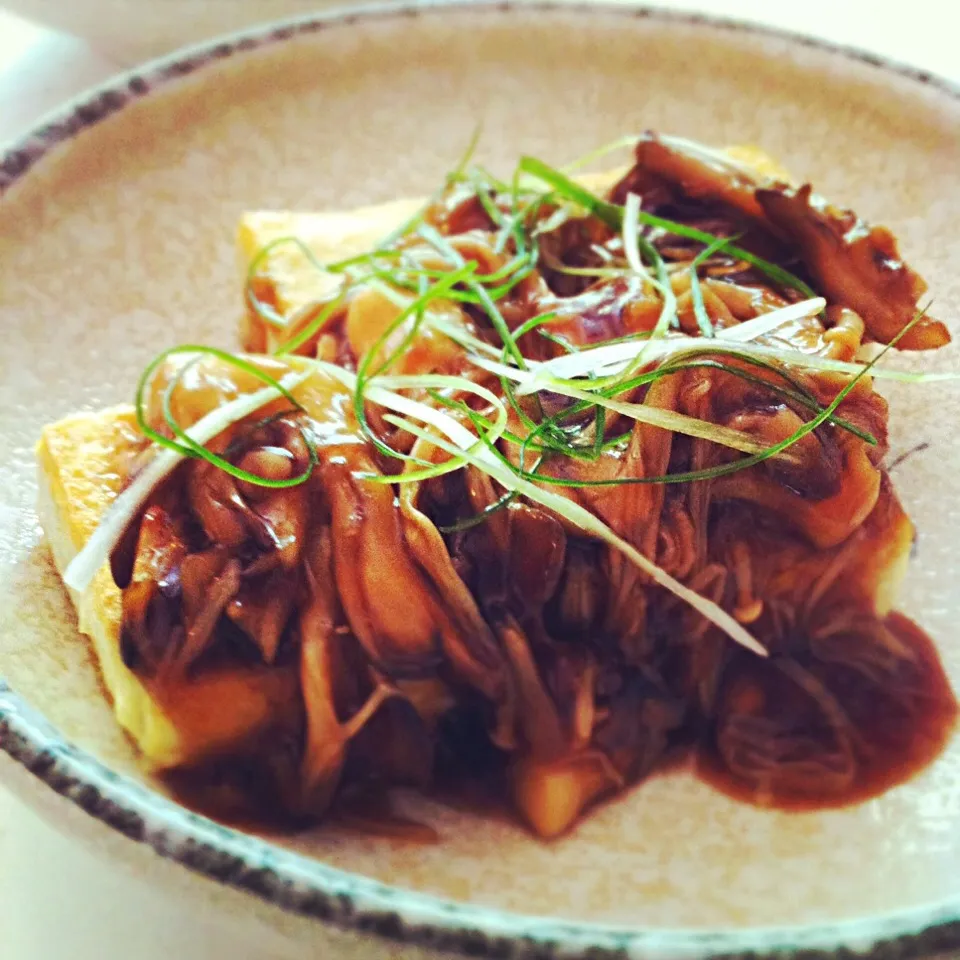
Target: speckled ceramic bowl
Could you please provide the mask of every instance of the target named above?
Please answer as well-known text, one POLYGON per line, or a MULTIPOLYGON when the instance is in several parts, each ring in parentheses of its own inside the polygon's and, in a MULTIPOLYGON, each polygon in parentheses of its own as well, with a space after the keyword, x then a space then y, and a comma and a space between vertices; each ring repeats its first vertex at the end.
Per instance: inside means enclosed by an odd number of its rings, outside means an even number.
MULTIPOLYGON (((225 887, 250 892, 230 907, 285 923, 265 902, 312 920, 295 922, 312 955, 427 957, 441 950, 493 957, 652 957, 912 955, 960 946, 960 742, 914 780, 869 803, 838 811, 788 815, 738 804, 683 774, 662 777, 595 813, 572 836, 552 845, 539 844, 513 825, 425 804, 443 839, 437 847, 413 847, 325 830, 275 844, 219 826, 180 807, 140 775, 131 748, 116 727, 36 524, 31 449, 42 424, 70 412, 128 398, 141 367, 161 347, 185 340, 231 343, 240 304, 232 234, 243 209, 343 207, 426 191, 439 180, 482 119, 481 160, 506 167, 523 151, 562 161, 631 130, 654 127, 714 142, 758 142, 830 195, 891 226, 933 289, 940 317, 960 318, 960 188, 960 96, 943 83, 858 55, 766 32, 635 9, 489 3, 357 11, 271 27, 191 50, 119 78, 60 112, 7 152, 0 165, 0 669, 0 744, 21 766, 4 765, 13 784, 39 809, 83 832, 91 822, 52 802, 53 790, 116 833, 96 827, 108 856, 134 861, 145 847, 213 880, 194 891, 214 904, 225 887)), ((891 389, 895 450, 925 439, 931 446, 898 468, 898 487, 920 530, 920 550, 908 576, 903 605, 938 639, 953 683, 960 685, 960 598, 956 595, 960 446, 955 439, 956 389, 891 389)), ((952 347, 936 363, 957 366, 952 347)))

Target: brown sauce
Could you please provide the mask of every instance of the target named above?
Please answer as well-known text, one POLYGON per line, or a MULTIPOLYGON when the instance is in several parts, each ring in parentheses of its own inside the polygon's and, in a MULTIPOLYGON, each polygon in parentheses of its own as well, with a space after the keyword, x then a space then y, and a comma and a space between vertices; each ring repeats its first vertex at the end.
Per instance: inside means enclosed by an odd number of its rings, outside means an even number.
MULTIPOLYGON (((666 753, 650 776, 689 772, 727 796, 752 805, 797 812, 839 808, 867 801, 906 781, 929 765, 942 752, 958 720, 958 704, 932 640, 921 628, 899 612, 889 615, 885 624, 912 654, 910 710, 897 709, 892 694, 847 692, 843 702, 860 737, 856 774, 841 789, 821 790, 813 780, 808 789, 776 790, 733 774, 708 733, 697 746, 675 745, 666 753)), ((295 835, 318 824, 280 813, 276 799, 262 785, 264 780, 251 769, 241 769, 225 760, 204 770, 172 773, 163 781, 178 802, 224 824, 268 838, 295 835)), ((509 805, 506 767, 487 751, 473 756, 466 737, 459 759, 426 791, 430 799, 474 817, 513 822, 517 819, 509 805)), ((322 827, 415 844, 433 844, 442 839, 429 824, 418 822, 400 813, 381 789, 339 798, 324 819, 322 827)), ((747 661, 749 670, 765 670, 763 660, 747 661)), ((618 802, 626 796, 620 793, 605 802, 618 802)), ((648 777, 633 787, 641 790, 648 777)))
POLYGON ((308 828, 310 824, 292 818, 280 808, 277 800, 252 786, 247 771, 226 759, 201 769, 178 770, 167 772, 160 777, 163 787, 179 804, 201 815, 243 832, 265 837, 292 836, 308 828))
POLYGON ((851 690, 841 702, 854 722, 861 741, 856 772, 849 784, 840 789, 824 791, 811 781, 808 789, 785 791, 770 788, 758 789, 757 784, 735 775, 723 761, 714 743, 707 742, 697 751, 695 767, 698 776, 714 788, 742 802, 791 811, 805 811, 845 807, 869 800, 908 780, 928 766, 943 750, 957 723, 958 704, 933 642, 919 626, 900 613, 891 613, 886 620, 887 628, 913 653, 914 666, 909 713, 897 709, 892 696, 875 689, 860 695, 851 690))

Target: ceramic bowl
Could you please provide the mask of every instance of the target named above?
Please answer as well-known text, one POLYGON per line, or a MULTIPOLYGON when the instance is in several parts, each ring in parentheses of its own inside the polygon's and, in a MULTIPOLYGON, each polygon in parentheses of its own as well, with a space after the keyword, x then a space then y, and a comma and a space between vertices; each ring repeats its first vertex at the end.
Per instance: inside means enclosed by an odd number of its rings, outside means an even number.
MULTIPOLYGON (((0 326, 3 336, 0 418, 0 674, 0 744, 14 762, 3 765, 11 785, 39 811, 158 888, 181 887, 208 917, 281 929, 309 955, 424 957, 449 952, 491 957, 656 957, 912 955, 960 945, 960 744, 953 741, 933 767, 876 800, 843 810, 788 814, 739 804, 681 772, 657 778, 595 813, 561 842, 540 844, 513 824, 422 801, 416 811, 437 826, 439 845, 416 847, 325 828, 292 838, 261 838, 221 826, 180 806, 142 773, 111 712, 36 523, 31 449, 44 422, 130 397, 139 371, 159 349, 181 341, 233 344, 241 297, 232 239, 240 212, 253 208, 343 208, 431 190, 458 156, 479 120, 485 124, 479 159, 506 170, 521 152, 561 162, 630 131, 652 127, 716 143, 758 143, 827 194, 892 227, 908 257, 929 280, 942 318, 960 317, 960 192, 957 188, 960 97, 948 84, 868 57, 780 34, 634 8, 499 2, 358 10, 320 15, 210 42, 128 73, 66 107, 6 151, 0 164, 0 326)), ((960 480, 956 389, 933 385, 919 391, 891 387, 893 449, 930 444, 898 468, 897 487, 920 532, 920 549, 908 575, 903 606, 938 640, 948 674, 960 686, 956 542, 960 480)), ((957 365, 953 348, 937 363, 957 365)))

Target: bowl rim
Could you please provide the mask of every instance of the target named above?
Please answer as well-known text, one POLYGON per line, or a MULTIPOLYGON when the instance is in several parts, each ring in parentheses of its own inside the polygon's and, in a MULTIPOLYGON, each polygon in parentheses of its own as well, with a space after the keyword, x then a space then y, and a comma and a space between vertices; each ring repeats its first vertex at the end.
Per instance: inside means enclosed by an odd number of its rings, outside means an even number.
MULTIPOLYGON (((129 776, 114 771, 66 739, 0 677, 0 749, 53 790, 115 831, 212 880, 248 892, 284 909, 333 926, 425 948, 488 958, 602 960, 617 958, 731 960, 736 957, 818 960, 838 956, 912 957, 960 947, 960 893, 923 906, 831 923, 715 931, 631 927, 531 916, 404 889, 345 871, 218 823, 185 808, 129 776)), ((602 13, 765 36, 816 49, 904 77, 960 102, 960 86, 931 72, 853 47, 766 25, 729 18, 650 7, 641 3, 571 0, 386 0, 273 21, 197 43, 117 74, 60 105, 0 149, 0 197, 50 151, 155 90, 232 55, 277 44, 330 27, 445 11, 504 12, 520 8, 581 15, 602 13)))

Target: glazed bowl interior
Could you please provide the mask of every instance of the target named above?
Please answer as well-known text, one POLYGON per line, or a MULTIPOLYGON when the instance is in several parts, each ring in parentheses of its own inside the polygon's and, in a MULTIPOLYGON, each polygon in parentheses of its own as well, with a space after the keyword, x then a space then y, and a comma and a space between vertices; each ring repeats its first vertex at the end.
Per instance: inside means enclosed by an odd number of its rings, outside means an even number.
MULTIPOLYGON (((433 190, 482 121, 479 160, 507 171, 522 152, 560 163, 631 131, 654 128, 714 143, 758 143, 825 194, 894 229, 908 258, 929 281, 941 319, 960 318, 960 192, 956 188, 960 101, 945 88, 788 38, 618 10, 491 7, 339 19, 321 29, 287 30, 187 57, 187 67, 157 67, 122 81, 97 123, 72 120, 52 135, 65 142, 44 156, 51 135, 35 137, 3 169, 8 186, 0 210, 0 322, 3 332, 0 420, 0 673, 69 740, 121 774, 144 780, 131 746, 116 727, 90 655, 54 570, 33 511, 32 447, 42 425, 73 411, 129 400, 140 370, 163 347, 186 341, 233 346, 242 300, 232 238, 243 210, 344 208, 433 190)), ((440 844, 420 847, 326 828, 267 840, 255 848, 274 858, 272 842, 330 866, 421 893, 501 912, 623 928, 727 932, 827 924, 960 902, 960 744, 954 740, 931 768, 880 798, 846 809, 801 813, 758 809, 723 796, 684 772, 661 776, 597 811, 562 841, 540 844, 512 822, 409 797, 406 809, 438 828, 440 844)), ((949 385, 890 388, 893 451, 929 444, 897 468, 896 485, 919 530, 919 548, 906 579, 902 605, 938 642, 948 675, 960 687, 957 507, 960 502, 960 445, 955 438, 958 393, 949 385)), ((936 358, 940 369, 957 366, 956 349, 936 358)))

